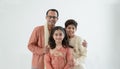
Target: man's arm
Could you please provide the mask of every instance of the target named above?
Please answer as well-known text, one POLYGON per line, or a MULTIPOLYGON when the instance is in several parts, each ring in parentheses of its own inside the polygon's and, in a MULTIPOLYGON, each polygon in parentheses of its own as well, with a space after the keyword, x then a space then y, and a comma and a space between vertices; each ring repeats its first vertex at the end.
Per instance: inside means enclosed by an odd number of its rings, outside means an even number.
POLYGON ((42 55, 44 51, 43 50, 45 49, 39 46, 38 45, 38 38, 39 38, 37 30, 38 30, 37 27, 33 30, 33 31, 30 38, 28 45, 28 49, 34 54, 37 54, 42 55))

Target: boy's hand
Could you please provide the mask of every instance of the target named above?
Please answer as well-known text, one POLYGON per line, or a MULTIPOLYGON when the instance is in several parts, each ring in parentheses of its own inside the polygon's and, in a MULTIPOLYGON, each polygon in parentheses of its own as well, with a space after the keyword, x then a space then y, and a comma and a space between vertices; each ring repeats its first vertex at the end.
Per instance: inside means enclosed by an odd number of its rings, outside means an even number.
POLYGON ((87 41, 85 40, 83 40, 82 45, 85 47, 87 47, 87 41))

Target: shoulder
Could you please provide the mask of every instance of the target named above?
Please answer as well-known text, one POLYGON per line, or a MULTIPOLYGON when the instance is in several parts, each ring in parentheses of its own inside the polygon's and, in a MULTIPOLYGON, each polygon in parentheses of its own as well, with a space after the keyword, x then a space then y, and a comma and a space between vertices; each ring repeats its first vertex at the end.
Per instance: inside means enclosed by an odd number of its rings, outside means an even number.
POLYGON ((82 39, 82 37, 78 35, 75 35, 75 38, 78 39, 82 39))
POLYGON ((68 52, 72 50, 72 48, 68 47, 67 46, 66 51, 68 51, 68 52))
POLYGON ((44 29, 44 26, 42 24, 41 26, 37 26, 33 29, 36 30, 44 29))
POLYGON ((72 48, 66 48, 66 53, 68 54, 72 54, 73 50, 72 48))
POLYGON ((36 32, 43 32, 44 30, 44 26, 42 25, 43 26, 38 26, 34 27, 33 31, 36 32))
POLYGON ((75 37, 74 38, 78 41, 82 41, 83 40, 81 36, 75 35, 75 37))

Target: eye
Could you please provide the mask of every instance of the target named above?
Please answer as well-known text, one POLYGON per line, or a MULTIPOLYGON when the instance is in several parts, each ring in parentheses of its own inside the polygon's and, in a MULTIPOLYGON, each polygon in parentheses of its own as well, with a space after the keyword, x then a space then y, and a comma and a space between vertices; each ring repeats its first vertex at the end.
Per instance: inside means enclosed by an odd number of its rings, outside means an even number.
POLYGON ((54 16, 48 16, 50 15, 46 16, 51 19, 51 18, 56 19, 58 17, 54 16))
POLYGON ((62 36, 62 33, 58 34, 61 36, 62 36))
POLYGON ((72 29, 74 30, 76 28, 73 27, 72 29))
POLYGON ((58 34, 55 34, 55 36, 58 36, 58 34))
POLYGON ((68 29, 71 29, 71 27, 68 27, 68 29))

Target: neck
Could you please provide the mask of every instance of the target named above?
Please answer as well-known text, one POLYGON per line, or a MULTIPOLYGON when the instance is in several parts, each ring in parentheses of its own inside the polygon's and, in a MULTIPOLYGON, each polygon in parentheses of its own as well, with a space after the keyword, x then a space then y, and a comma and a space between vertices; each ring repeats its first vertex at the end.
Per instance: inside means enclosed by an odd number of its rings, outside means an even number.
POLYGON ((52 28, 49 26, 48 27, 48 32, 50 33, 52 28))
POLYGON ((62 46, 62 44, 60 43, 58 44, 55 45, 57 46, 62 46))
POLYGON ((50 34, 52 28, 54 27, 49 25, 48 26, 48 30, 50 34))
POLYGON ((56 42, 56 46, 62 46, 62 43, 60 42, 56 42))
POLYGON ((56 44, 56 49, 60 49, 62 46, 62 44, 56 44))
POLYGON ((69 36, 69 38, 73 38, 75 35, 71 36, 69 36))

